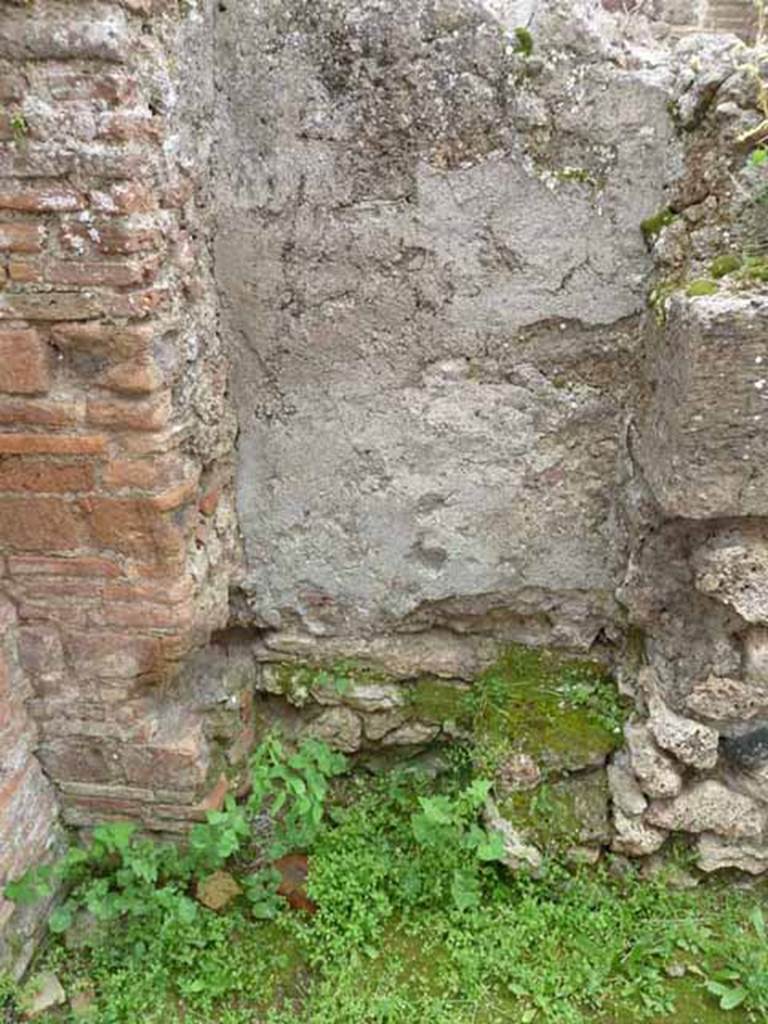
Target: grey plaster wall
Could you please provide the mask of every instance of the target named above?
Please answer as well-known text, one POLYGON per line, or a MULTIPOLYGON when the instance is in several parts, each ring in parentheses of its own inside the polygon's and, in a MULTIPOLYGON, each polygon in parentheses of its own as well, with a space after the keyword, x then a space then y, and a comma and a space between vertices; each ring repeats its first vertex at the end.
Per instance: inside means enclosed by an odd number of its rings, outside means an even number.
POLYGON ((585 647, 621 617, 613 596, 627 557, 616 502, 626 417, 638 384, 639 325, 651 268, 639 222, 665 205, 667 185, 679 171, 678 149, 667 107, 663 68, 643 67, 611 33, 615 22, 595 4, 543 5, 531 22, 535 52, 521 56, 512 21, 515 5, 477 0, 230 0, 218 18, 217 271, 224 331, 234 362, 232 386, 239 419, 238 500, 244 551, 239 616, 259 627, 318 635, 379 635, 442 626, 509 639, 585 647))

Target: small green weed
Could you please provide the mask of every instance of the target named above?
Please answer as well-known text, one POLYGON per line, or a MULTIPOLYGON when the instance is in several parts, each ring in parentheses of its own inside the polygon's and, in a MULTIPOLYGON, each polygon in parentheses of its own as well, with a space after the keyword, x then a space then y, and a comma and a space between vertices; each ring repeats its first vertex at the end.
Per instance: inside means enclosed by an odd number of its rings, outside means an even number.
POLYGON ((11 115, 10 120, 10 127, 13 139, 17 143, 23 141, 29 132, 29 125, 23 113, 18 111, 11 115))
POLYGON ((526 28, 521 26, 514 29, 516 41, 516 51, 526 57, 530 57, 534 50, 534 39, 532 33, 526 28))

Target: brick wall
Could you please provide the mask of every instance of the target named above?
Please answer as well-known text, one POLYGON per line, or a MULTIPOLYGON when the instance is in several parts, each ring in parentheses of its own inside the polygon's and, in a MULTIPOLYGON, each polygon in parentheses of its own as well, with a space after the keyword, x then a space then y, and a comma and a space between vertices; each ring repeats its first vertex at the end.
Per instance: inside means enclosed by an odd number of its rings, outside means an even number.
MULTIPOLYGON (((223 794, 221 736, 213 738, 179 671, 188 652, 226 621, 226 565, 232 533, 227 461, 233 429, 224 407, 227 375, 218 340, 208 257, 207 197, 213 67, 209 52, 211 4, 170 0, 40 0, 11 3, 0 2, 0 589, 18 616, 18 654, 32 690, 27 706, 38 726, 38 760, 57 790, 65 820, 76 825, 127 814, 161 830, 180 828, 223 794)), ((24 811, 34 823, 50 811, 50 798, 41 796, 24 811)))

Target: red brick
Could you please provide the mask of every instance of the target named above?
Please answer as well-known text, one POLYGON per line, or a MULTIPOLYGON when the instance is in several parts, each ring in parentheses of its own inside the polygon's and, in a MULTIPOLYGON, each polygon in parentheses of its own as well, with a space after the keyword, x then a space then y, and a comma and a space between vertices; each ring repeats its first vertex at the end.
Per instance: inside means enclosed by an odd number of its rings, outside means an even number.
POLYGON ((18 635, 18 646, 19 658, 24 671, 37 676, 59 672, 64 667, 63 652, 58 630, 54 627, 19 628, 18 635))
POLYGON ((148 283, 148 271, 142 263, 136 262, 107 263, 103 262, 83 262, 68 260, 50 262, 44 265, 43 272, 44 280, 52 284, 87 286, 127 287, 148 283))
POLYGON ((103 304, 95 297, 88 294, 80 294, 76 292, 41 292, 39 293, 17 293, 0 295, 0 318, 40 321, 81 320, 95 319, 102 314, 103 304))
POLYGON ((24 212, 44 212, 55 213, 68 212, 85 209, 87 204, 86 198, 82 193, 64 185, 32 188, 21 188, 16 190, 0 189, 0 209, 7 209, 24 212))
POLYGON ((20 75, 10 74, 0 74, 0 101, 18 100, 22 99, 26 90, 26 85, 24 80, 20 75))
POLYGON ((61 493, 87 491, 92 491, 95 485, 93 465, 85 463, 59 462, 48 459, 33 459, 21 457, 0 458, 0 491, 16 491, 38 493, 61 493))
POLYGON ((0 502, 0 546, 5 546, 15 551, 60 551, 69 550, 82 546, 86 538, 82 511, 76 504, 65 499, 42 497, 7 498, 0 502))
POLYGON ((39 575, 25 579, 23 587, 16 590, 25 598, 36 599, 45 599, 49 597, 68 597, 101 598, 103 594, 105 584, 102 579, 85 577, 81 578, 59 577, 50 577, 39 575))
POLYGON ((50 374, 46 347, 35 330, 0 330, 0 391, 15 394, 37 394, 47 392, 50 386, 50 374))
POLYGON ((138 432, 116 435, 114 439, 118 442, 125 453, 135 456, 142 456, 166 454, 179 448, 189 434, 189 423, 175 425, 158 432, 138 432))
POLYGON ((128 103, 137 97, 137 84, 135 78, 128 74, 115 73, 107 74, 53 73, 47 76, 47 84, 53 98, 60 101, 89 100, 102 100, 109 103, 128 103))
POLYGON ((172 487, 154 496, 150 500, 153 506, 160 511, 167 512, 181 507, 189 503, 196 497, 199 478, 199 470, 172 487))
POLYGON ((39 260, 21 259, 17 257, 11 257, 8 264, 8 275, 11 280, 17 283, 41 283, 43 280, 43 271, 42 266, 39 260))
POLYGON ((91 454, 103 454, 107 447, 107 439, 101 435, 53 435, 8 433, 0 435, 0 454, 66 454, 70 455, 91 454))
POLYGON ((43 426, 70 426, 76 424, 81 417, 81 407, 74 403, 49 400, 13 400, 0 398, 0 424, 4 424, 16 426, 26 425, 43 426))
POLYGON ((35 575, 43 574, 47 575, 85 577, 92 576, 110 578, 121 576, 122 571, 116 563, 107 559, 92 557, 69 557, 57 558, 42 556, 11 556, 8 560, 9 571, 12 576, 35 575))
POLYGON ((142 635, 135 632, 90 630, 85 632, 67 630, 63 634, 64 647, 75 671, 79 674, 90 675, 106 679, 163 678, 183 652, 174 641, 168 643, 165 638, 142 635))
POLYGON ((70 221, 63 225, 61 231, 61 243, 78 254, 82 252, 84 244, 92 245, 100 252, 106 255, 134 255, 139 253, 157 251, 163 247, 164 237, 159 228, 119 223, 110 220, 100 219, 87 224, 80 221, 70 221))
MULTIPOLYGON (((0 178, 58 178, 72 173, 75 169, 75 156, 71 150, 58 143, 43 143, 26 140, 22 147, 13 142, 0 143, 0 178)), ((132 177, 129 173, 122 177, 132 177)))
POLYGON ((152 458, 138 459, 119 459, 109 462, 105 467, 102 474, 102 481, 105 487, 112 489, 130 488, 144 490, 156 490, 160 488, 169 488, 179 483, 184 474, 184 462, 177 454, 171 453, 152 458))
POLYGON ((5 251, 33 253, 41 253, 44 237, 44 228, 41 224, 25 223, 0 223, 0 250, 5 251))
POLYGON ((54 342, 61 347, 100 356, 112 357, 116 361, 145 356, 150 351, 156 331, 152 325, 147 324, 119 327, 103 322, 57 325, 53 328, 52 335, 54 342))
POLYGON ((84 498, 77 502, 86 517, 92 541, 98 546, 142 558, 150 558, 158 562, 180 557, 184 550, 185 540, 182 530, 160 513, 150 499, 84 498))
POLYGON ((219 504, 222 494, 222 488, 219 486, 208 491, 202 498, 199 503, 198 508, 202 515, 209 517, 213 515, 219 504))
POLYGON ((96 136, 98 138, 119 141, 136 141, 157 142, 162 134, 163 130, 162 118, 149 116, 142 112, 133 113, 131 112, 117 111, 103 114, 99 120, 96 136))
POLYGON ((161 429, 168 423, 172 411, 170 391, 165 391, 156 398, 148 400, 115 399, 106 401, 98 400, 88 400, 86 408, 86 420, 90 425, 124 430, 153 431, 161 429))
POLYGON ((98 616, 101 624, 115 626, 121 626, 129 628, 166 629, 184 628, 192 622, 194 608, 190 601, 170 606, 146 602, 138 602, 126 603, 110 602, 104 605, 103 612, 98 616))
POLYGON ((120 768, 109 756, 109 745, 97 738, 72 736, 67 738, 55 739, 44 744, 38 754, 46 772, 54 778, 62 780, 80 780, 91 783, 95 778, 105 783, 114 778, 119 778, 120 768))
POLYGON ((156 195, 150 187, 137 182, 128 182, 115 185, 107 192, 101 191, 91 192, 91 205, 95 211, 113 214, 126 214, 151 212, 157 209, 158 205, 156 195))
POLYGON ((109 601, 128 602, 150 602, 156 604, 175 604, 193 597, 194 585, 191 578, 187 575, 179 577, 174 575, 160 580, 118 580, 107 583, 104 592, 105 599, 109 601))
POLYGON ((77 169, 82 176, 88 178, 102 178, 114 180, 134 180, 152 176, 158 164, 151 159, 151 151, 144 149, 130 149, 120 144, 95 143, 87 147, 79 147, 76 157, 77 169))
POLYGON ((116 295, 104 301, 104 311, 105 315, 117 318, 142 319, 154 313, 161 307, 168 302, 170 296, 167 289, 152 289, 148 290, 131 292, 123 295, 116 295))
POLYGON ((151 358, 120 363, 107 370, 99 379, 98 383, 103 387, 116 392, 128 395, 143 395, 150 394, 163 385, 163 376, 156 364, 151 358))
POLYGON ((87 599, 81 599, 76 602, 66 599, 58 600, 54 598, 44 599, 26 599, 21 597, 19 601, 19 615, 21 620, 26 623, 39 622, 56 622, 67 626, 84 627, 88 625, 89 621, 87 613, 89 609, 87 599))

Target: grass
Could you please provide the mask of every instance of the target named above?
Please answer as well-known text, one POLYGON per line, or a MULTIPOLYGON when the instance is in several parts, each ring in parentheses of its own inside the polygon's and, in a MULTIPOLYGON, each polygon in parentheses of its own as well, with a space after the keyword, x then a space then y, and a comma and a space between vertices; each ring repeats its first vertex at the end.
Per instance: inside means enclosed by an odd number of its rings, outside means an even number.
MULTIPOLYGON (((508 874, 492 863, 474 865, 479 897, 475 906, 459 912, 450 896, 451 872, 461 854, 449 844, 428 850, 415 843, 411 819, 425 797, 450 796, 466 784, 466 763, 432 782, 415 769, 379 777, 349 776, 338 781, 327 819, 312 849, 308 892, 319 908, 313 916, 286 910, 270 921, 255 920, 244 901, 219 914, 205 910, 191 923, 168 920, 120 922, 98 929, 92 944, 68 950, 61 936, 50 941, 33 970, 55 969, 69 995, 81 992, 78 1016, 67 1008, 37 1019, 44 1023, 89 1020, 98 1024, 393 1024, 526 1024, 629 1024, 666 1021, 691 1024, 763 1021, 768 1013, 768 948, 757 911, 767 903, 764 889, 745 890, 710 882, 693 891, 673 888, 662 877, 643 882, 633 868, 568 869, 551 859, 540 878, 508 874), (721 1010, 706 984, 746 993, 733 1011, 721 1010)), ((0 985, 7 1021, 13 1021, 13 993, 0 985)))

